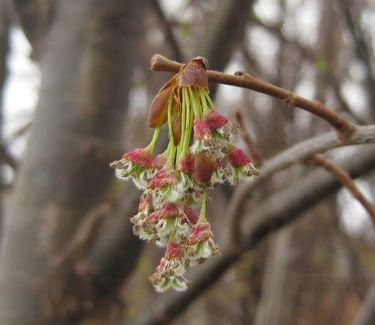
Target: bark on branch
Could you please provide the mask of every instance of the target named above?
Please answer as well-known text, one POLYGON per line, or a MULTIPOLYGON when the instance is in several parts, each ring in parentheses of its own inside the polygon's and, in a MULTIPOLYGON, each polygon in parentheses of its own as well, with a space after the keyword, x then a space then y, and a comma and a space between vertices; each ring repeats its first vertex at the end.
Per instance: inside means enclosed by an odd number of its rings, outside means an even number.
POLYGON ((371 218, 372 222, 375 228, 375 208, 373 204, 369 201, 359 189, 350 177, 348 173, 342 168, 326 159, 323 155, 317 153, 312 159, 312 163, 318 166, 323 168, 329 172, 337 178, 343 186, 349 190, 352 194, 367 211, 371 218))
MULTIPOLYGON (((273 85, 261 80, 255 78, 248 74, 241 73, 232 75, 212 70, 207 70, 208 80, 211 82, 225 84, 250 89, 265 94, 284 101, 287 105, 297 107, 307 111, 327 121, 337 131, 337 135, 340 140, 344 142, 349 140, 356 133, 356 126, 349 120, 331 110, 322 103, 309 100, 297 95, 290 91, 273 85)), ((176 73, 180 70, 183 64, 170 60, 159 54, 155 54, 151 59, 151 70, 172 72, 176 73)))
POLYGON ((348 145, 371 143, 375 143, 375 125, 369 126, 360 126, 357 131, 349 142, 345 143, 340 142, 336 137, 334 132, 330 132, 310 139, 297 144, 275 156, 275 157, 265 162, 260 170, 260 175, 251 183, 249 183, 238 186, 233 195, 226 214, 228 219, 231 220, 231 227, 232 237, 238 234, 239 225, 238 218, 241 216, 237 213, 244 201, 252 190, 275 173, 288 167, 294 164, 305 160, 318 153, 324 152, 331 149, 348 145))

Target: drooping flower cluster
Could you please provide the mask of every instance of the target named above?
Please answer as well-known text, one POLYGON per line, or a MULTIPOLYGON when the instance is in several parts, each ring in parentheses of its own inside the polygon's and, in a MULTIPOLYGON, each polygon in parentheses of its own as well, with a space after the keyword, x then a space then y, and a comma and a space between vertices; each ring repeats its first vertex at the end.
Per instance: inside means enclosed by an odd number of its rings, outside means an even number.
POLYGON ((201 263, 211 256, 220 254, 220 249, 214 240, 210 224, 206 217, 207 190, 225 182, 235 185, 240 179, 247 179, 258 173, 250 158, 239 148, 232 143, 232 138, 237 132, 237 126, 217 111, 208 94, 207 68, 208 64, 206 58, 196 57, 188 63, 169 81, 159 91, 152 102, 149 117, 149 126, 155 129, 153 139, 147 147, 135 149, 123 155, 122 159, 112 163, 111 167, 115 168, 117 177, 124 180, 131 179, 143 193, 140 198, 138 213, 131 218, 134 233, 142 239, 153 242, 162 247, 166 247, 166 252, 150 279, 157 291, 163 291, 171 287, 179 291, 187 290, 191 283, 185 276, 186 267, 201 263), (166 123, 168 128, 169 144, 164 153, 154 156, 154 150, 161 128, 166 123), (200 205, 200 213, 196 210, 200 205))

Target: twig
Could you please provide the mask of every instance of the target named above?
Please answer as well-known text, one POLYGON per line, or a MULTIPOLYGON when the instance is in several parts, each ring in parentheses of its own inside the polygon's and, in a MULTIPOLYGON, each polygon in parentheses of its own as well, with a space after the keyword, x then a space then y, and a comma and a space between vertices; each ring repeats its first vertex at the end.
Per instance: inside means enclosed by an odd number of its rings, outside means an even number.
POLYGON ((158 0, 152 0, 151 3, 153 7, 165 30, 165 35, 168 42, 171 48, 174 58, 179 61, 184 61, 184 56, 182 53, 181 49, 175 36, 172 28, 170 23, 164 13, 163 9, 162 9, 158 0))
POLYGON ((370 92, 373 93, 375 85, 375 77, 372 62, 372 52, 366 41, 364 33, 359 23, 359 20, 354 17, 352 12, 351 3, 354 5, 356 1, 340 0, 339 2, 345 16, 346 23, 353 38, 354 42, 354 49, 357 53, 358 58, 362 61, 366 68, 367 76, 369 87, 370 92))
POLYGON ((240 216, 238 212, 243 203, 251 191, 275 173, 299 162, 304 161, 315 154, 327 151, 327 150, 348 145, 370 143, 375 143, 375 125, 369 126, 359 126, 357 131, 350 140, 351 141, 344 144, 337 139, 334 132, 330 132, 323 135, 312 138, 295 145, 277 155, 271 159, 265 162, 260 170, 259 176, 255 178, 253 182, 238 186, 234 192, 226 213, 227 217, 231 221, 230 232, 231 230, 232 239, 234 234, 238 234, 239 220, 240 216))
POLYGON ((60 254, 54 258, 54 264, 57 265, 62 263, 68 260, 74 260, 76 261, 85 257, 85 256, 92 245, 97 235, 101 225, 104 217, 108 215, 113 208, 111 203, 105 202, 97 206, 84 217, 82 221, 77 230, 70 241, 66 245, 62 250, 60 254))
POLYGON ((331 73, 326 76, 327 80, 330 85, 331 86, 336 98, 338 101, 340 105, 341 110, 344 111, 350 115, 352 119, 353 119, 358 123, 363 125, 367 124, 365 120, 362 118, 355 112, 353 110, 343 95, 340 88, 339 82, 335 76, 331 73))
MULTIPOLYGON (((233 75, 211 70, 207 71, 208 80, 212 82, 230 85, 250 89, 258 92, 263 93, 282 100, 290 106, 294 106, 310 112, 320 117, 328 122, 336 129, 338 138, 343 142, 351 140, 350 139, 356 131, 356 126, 349 120, 332 111, 320 102, 311 101, 297 95, 290 91, 273 85, 253 77, 248 74, 233 75)), ((159 54, 155 54, 151 59, 151 70, 159 71, 178 72, 183 66, 182 64, 168 59, 159 54)))
POLYGON ((263 158, 262 157, 257 151, 249 133, 244 123, 243 118, 243 117, 240 111, 236 111, 236 118, 239 125, 240 134, 242 138, 246 145, 250 155, 253 160, 255 167, 259 167, 261 166, 263 162, 263 158))
POLYGON ((289 44, 296 48, 305 58, 314 61, 317 59, 316 54, 313 49, 308 47, 304 46, 296 40, 294 40, 288 37, 283 33, 282 28, 283 27, 281 22, 279 22, 272 24, 266 23, 254 14, 250 16, 252 17, 251 18, 250 22, 259 26, 271 33, 281 41, 281 42, 289 44))
MULTIPOLYGON (((270 32, 277 37, 281 41, 289 44, 296 48, 305 58, 315 63, 319 58, 316 53, 314 53, 313 49, 304 46, 297 41, 286 37, 282 31, 282 26, 280 23, 272 24, 268 24, 259 19, 256 15, 252 15, 251 22, 256 24, 260 26, 270 32)), ((350 114, 353 119, 360 124, 366 124, 364 120, 359 117, 350 107, 340 91, 338 80, 337 81, 330 69, 327 69, 326 73, 326 77, 331 86, 340 105, 342 110, 350 114)), ((246 56, 246 53, 243 54, 246 56)))
POLYGON ((0 143, 0 162, 9 165, 13 170, 17 170, 18 166, 18 162, 16 158, 9 152, 7 148, 4 144, 0 143))
POLYGON ((375 228, 375 206, 366 198, 353 181, 350 177, 348 173, 343 169, 337 165, 324 158, 324 156, 320 154, 315 154, 311 160, 311 162, 317 166, 322 167, 336 177, 344 187, 346 187, 352 194, 362 205, 366 209, 370 216, 373 224, 375 228))
POLYGON ((9 145, 9 144, 25 134, 30 128, 32 124, 32 121, 29 121, 27 122, 12 133, 6 140, 7 145, 9 145))

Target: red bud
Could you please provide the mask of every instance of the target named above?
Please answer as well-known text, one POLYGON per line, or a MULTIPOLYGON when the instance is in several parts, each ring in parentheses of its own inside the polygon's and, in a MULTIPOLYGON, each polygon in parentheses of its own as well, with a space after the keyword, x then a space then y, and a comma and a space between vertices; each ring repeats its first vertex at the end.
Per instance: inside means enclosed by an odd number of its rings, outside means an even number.
POLYGON ((210 181, 213 173, 215 169, 215 165, 214 162, 212 162, 210 158, 203 154, 200 154, 195 157, 194 164, 193 176, 194 178, 198 183, 209 184, 210 181))
POLYGON ((191 86, 200 87, 208 89, 208 80, 206 71, 208 66, 208 62, 205 58, 197 57, 188 62, 181 70, 181 74, 179 80, 179 86, 191 86))

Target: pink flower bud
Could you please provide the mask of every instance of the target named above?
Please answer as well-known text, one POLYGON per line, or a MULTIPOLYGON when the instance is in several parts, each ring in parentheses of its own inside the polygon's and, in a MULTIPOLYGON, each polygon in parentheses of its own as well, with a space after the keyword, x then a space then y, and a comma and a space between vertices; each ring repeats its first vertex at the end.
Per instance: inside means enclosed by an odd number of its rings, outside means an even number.
POLYGON ((208 65, 208 60, 202 57, 196 57, 190 61, 182 68, 181 73, 179 80, 179 86, 191 86, 200 87, 208 89, 208 85, 207 72, 206 72, 208 65))
POLYGON ((127 160, 139 165, 148 166, 146 167, 151 167, 153 162, 153 158, 152 155, 150 151, 144 148, 137 148, 123 155, 123 159, 127 160))
POLYGON ((188 245, 194 245, 202 241, 206 241, 213 237, 213 233, 212 233, 210 224, 208 223, 198 223, 192 227, 192 231, 190 236, 188 240, 188 245))
POLYGON ((143 196, 145 195, 141 195, 140 198, 138 210, 141 211, 145 210, 149 205, 149 203, 145 197, 143 196))
POLYGON ((199 140, 204 139, 210 139, 212 136, 211 130, 205 121, 197 119, 195 119, 194 122, 194 137, 199 140))
POLYGON ((184 257, 184 253, 181 247, 177 242, 173 241, 169 241, 167 244, 166 248, 165 259, 169 260, 175 258, 182 258, 184 257))
POLYGON ((161 188, 172 185, 177 179, 176 172, 173 170, 166 167, 164 167, 158 171, 151 179, 148 185, 149 189, 154 189, 161 188))
POLYGON ((227 118, 216 111, 211 109, 212 110, 208 110, 205 115, 204 120, 210 129, 213 130, 217 129, 225 125, 228 121, 228 119, 227 118))
POLYGON ((194 156, 190 155, 192 154, 187 153, 179 160, 178 167, 179 171, 191 174, 193 173, 194 165, 194 156))
POLYGON ((185 208, 184 206, 184 212, 186 216, 188 222, 193 225, 197 223, 199 218, 198 214, 190 207, 186 206, 185 208))
POLYGON ((195 156, 194 165, 193 178, 199 183, 208 185, 210 182, 213 173, 215 169, 215 165, 213 161, 212 162, 210 158, 203 154, 199 154, 195 156))
POLYGON ((161 169, 164 165, 165 167, 166 161, 167 163, 168 155, 166 153, 161 153, 154 158, 152 166, 154 168, 161 169))
POLYGON ((230 148, 227 155, 228 159, 233 167, 235 168, 240 167, 242 167, 252 162, 251 160, 241 149, 236 147, 231 147, 233 148, 230 148))
POLYGON ((167 202, 165 203, 164 203, 162 207, 159 211, 160 217, 166 219, 173 217, 175 217, 178 213, 178 208, 175 204, 167 202))
POLYGON ((165 270, 168 265, 168 261, 164 258, 162 258, 158 266, 156 267, 155 272, 157 273, 161 273, 165 270))
POLYGON ((145 224, 149 224, 148 225, 152 224, 156 224, 160 219, 160 215, 159 211, 155 211, 153 212, 147 216, 145 220, 145 224))

